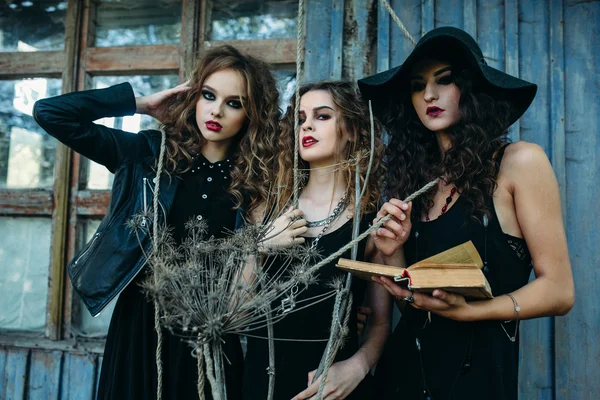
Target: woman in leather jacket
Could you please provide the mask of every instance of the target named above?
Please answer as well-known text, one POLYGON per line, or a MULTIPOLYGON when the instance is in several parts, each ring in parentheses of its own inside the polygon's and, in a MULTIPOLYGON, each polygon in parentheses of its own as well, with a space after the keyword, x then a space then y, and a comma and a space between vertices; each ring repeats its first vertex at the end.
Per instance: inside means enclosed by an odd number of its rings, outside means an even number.
MULTIPOLYGON (((159 220, 171 227, 174 240, 180 243, 187 235, 185 224, 192 218, 202 218, 208 222, 208 234, 219 237, 234 229, 243 197, 251 200, 244 204, 248 213, 265 200, 267 183, 273 171, 277 130, 280 115, 276 82, 266 64, 227 45, 207 51, 198 62, 190 81, 177 87, 147 96, 136 98, 130 85, 125 83, 105 89, 76 92, 38 101, 34 109, 34 117, 41 127, 68 147, 105 167, 115 174, 109 208, 94 237, 69 264, 68 271, 74 287, 93 316, 99 314, 114 297, 119 296, 111 321, 105 347, 97 399, 198 399, 196 361, 188 344, 156 325, 154 305, 145 295, 139 284, 145 279, 143 249, 152 246, 148 236, 136 238, 124 224, 138 213, 152 210, 156 171, 162 169, 165 173, 158 188, 159 220), (135 134, 94 124, 98 118, 131 115, 135 113, 148 114, 162 122, 162 131, 148 130, 135 134), (157 372, 157 346, 159 342, 163 350, 158 355, 163 364, 157 372), (164 155, 164 163, 158 166, 161 151, 164 155)), ((228 337, 225 344, 227 391, 229 399, 241 398, 242 351, 237 337, 228 337)), ((207 385, 205 396, 210 399, 207 385)))

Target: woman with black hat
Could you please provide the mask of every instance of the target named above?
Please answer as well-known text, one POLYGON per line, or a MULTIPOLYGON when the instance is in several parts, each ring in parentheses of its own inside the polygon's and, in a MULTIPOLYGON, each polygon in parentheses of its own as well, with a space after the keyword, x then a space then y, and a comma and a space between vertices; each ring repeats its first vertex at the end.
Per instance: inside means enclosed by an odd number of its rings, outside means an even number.
POLYGON ((377 218, 390 214, 395 216, 372 236, 388 264, 405 266, 471 240, 484 260, 484 272, 495 296, 492 300, 475 301, 437 289, 430 295, 412 292, 385 278, 375 279, 396 298, 403 315, 389 341, 377 369, 381 399, 517 399, 518 379, 518 320, 568 313, 574 303, 574 287, 562 218, 558 186, 547 156, 539 146, 525 142, 507 143, 505 130, 524 113, 535 97, 537 86, 487 66, 479 47, 472 37, 458 28, 443 27, 425 34, 402 66, 359 80, 359 86, 363 95, 373 101, 380 118, 389 130, 387 196, 390 200, 382 206, 377 218), (439 176, 439 184, 411 205, 398 201, 439 176), (532 264, 536 278, 528 284, 532 264))

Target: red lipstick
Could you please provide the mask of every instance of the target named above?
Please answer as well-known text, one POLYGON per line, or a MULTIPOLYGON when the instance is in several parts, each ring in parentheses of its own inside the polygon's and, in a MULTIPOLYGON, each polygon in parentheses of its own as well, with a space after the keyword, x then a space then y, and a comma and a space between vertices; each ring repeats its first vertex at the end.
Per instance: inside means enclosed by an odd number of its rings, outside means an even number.
POLYGON ((426 113, 427 115, 432 117, 436 117, 442 114, 445 110, 440 108, 436 106, 429 106, 431 107, 427 107, 426 113))
POLYGON ((307 147, 309 147, 317 143, 319 141, 314 138, 314 137, 307 135, 302 138, 302 146, 306 148, 307 147))
POLYGON ((210 120, 205 123, 207 128, 208 129, 212 131, 218 132, 222 130, 222 126, 218 122, 210 120))

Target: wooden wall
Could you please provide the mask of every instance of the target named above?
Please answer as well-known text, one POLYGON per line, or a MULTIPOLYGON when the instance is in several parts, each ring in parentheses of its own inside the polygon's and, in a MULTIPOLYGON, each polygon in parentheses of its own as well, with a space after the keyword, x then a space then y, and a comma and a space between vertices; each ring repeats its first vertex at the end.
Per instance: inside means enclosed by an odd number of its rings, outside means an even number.
MULTIPOLYGON (((438 26, 451 25, 465 29, 477 39, 489 64, 538 84, 538 94, 532 106, 511 131, 511 138, 534 142, 542 146, 551 159, 561 190, 565 222, 577 292, 576 306, 566 317, 537 319, 522 324, 520 399, 596 399, 600 398, 600 273, 600 256, 596 249, 600 243, 600 212, 596 211, 600 195, 600 73, 600 2, 572 0, 390 0, 391 5, 417 41, 424 32, 438 26)), ((413 46, 403 35, 377 0, 306 0, 305 80, 346 78, 352 80, 401 64, 413 46)), ((45 349, 1 345, 0 350, 0 399, 92 399, 95 392, 101 358, 97 353, 65 348, 45 349)))

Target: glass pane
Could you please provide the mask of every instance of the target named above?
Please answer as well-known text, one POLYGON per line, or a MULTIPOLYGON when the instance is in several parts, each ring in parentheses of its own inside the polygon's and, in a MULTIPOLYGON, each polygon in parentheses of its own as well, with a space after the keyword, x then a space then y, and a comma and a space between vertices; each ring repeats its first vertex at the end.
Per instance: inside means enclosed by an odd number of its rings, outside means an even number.
POLYGON ((41 50, 60 50, 64 49, 65 31, 64 23, 67 6, 67 1, 47 0, 23 1, 13 1, 9 0, 0 2, 0 51, 8 51, 31 52, 41 50))
MULTIPOLYGON (((79 301, 78 313, 72 327, 72 331, 76 336, 85 337, 102 337, 106 336, 117 298, 116 298, 104 309, 100 315, 96 317, 92 317, 82 301, 77 297, 76 301, 79 301)), ((85 243, 89 242, 100 224, 100 220, 84 220, 78 226, 79 236, 82 240, 78 247, 78 249, 85 245, 85 243)))
MULTIPOLYGON (((159 76, 101 76, 93 78, 93 84, 95 89, 105 88, 126 81, 132 85, 136 96, 143 96, 179 85, 179 78, 175 75, 161 75, 159 76)), ((115 118, 104 118, 95 122, 110 127, 136 133, 141 130, 158 128, 159 123, 154 119, 146 115, 135 114, 130 116, 115 118)), ((87 185, 88 189, 101 190, 112 188, 113 175, 103 166, 90 161, 87 185)))
POLYGON ((296 77, 296 70, 278 70, 273 72, 277 81, 278 90, 280 94, 280 98, 279 102, 280 108, 284 114, 286 111, 292 97, 295 93, 296 77))
POLYGON ((97 9, 96 41, 95 46, 100 47, 142 45, 179 44, 181 32, 181 17, 182 5, 180 0, 101 0, 97 9))
POLYGON ((45 329, 46 307, 48 291, 48 277, 50 257, 51 219, 47 218, 0 217, 0 282, 0 329, 41 331, 45 329))
POLYGON ((30 79, 7 81, 0 81, 0 188, 45 188, 52 187, 54 179, 54 170, 56 146, 56 140, 45 133, 37 124, 32 116, 33 105, 37 99, 59 95, 61 91, 61 79, 34 78, 30 79))
POLYGON ((297 34, 297 22, 298 0, 272 0, 264 1, 242 0, 212 0, 211 24, 207 24, 210 30, 208 34, 209 40, 238 40, 261 39, 295 38, 297 34))

